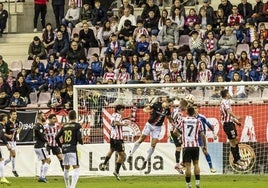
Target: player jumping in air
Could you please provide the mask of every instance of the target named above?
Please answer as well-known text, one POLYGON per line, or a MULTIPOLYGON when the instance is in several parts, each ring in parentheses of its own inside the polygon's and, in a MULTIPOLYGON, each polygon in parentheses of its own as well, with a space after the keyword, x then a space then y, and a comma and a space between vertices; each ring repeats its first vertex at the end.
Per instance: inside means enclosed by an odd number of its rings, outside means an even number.
POLYGON ((166 101, 165 102, 159 101, 149 104, 142 110, 146 113, 150 113, 150 116, 142 132, 142 134, 136 142, 135 142, 133 147, 128 158, 128 162, 132 162, 133 158, 133 155, 140 145, 145 139, 148 135, 151 135, 151 146, 147 152, 147 156, 143 164, 143 170, 146 166, 148 161, 151 157, 155 149, 157 143, 158 143, 161 130, 161 125, 162 127, 163 123, 166 116, 172 124, 173 121, 171 117, 170 104, 170 103, 166 101))
POLYGON ((233 163, 236 165, 240 166, 244 166, 244 162, 241 160, 241 156, 240 156, 238 143, 239 143, 237 139, 237 131, 235 126, 237 126, 234 124, 241 125, 240 121, 240 117, 235 115, 231 107, 230 95, 227 89, 225 89, 220 92, 222 99, 220 106, 221 118, 224 131, 227 136, 227 139, 228 137, 231 148, 231 152, 233 156, 233 163))
MULTIPOLYGON (((212 125, 210 123, 206 118, 205 116, 199 113, 198 112, 198 108, 197 104, 193 104, 193 107, 195 111, 195 114, 196 118, 200 120, 202 124, 203 128, 204 131, 203 131, 206 136, 206 126, 213 132, 214 138, 216 141, 217 137, 214 133, 214 129, 212 125)), ((207 150, 205 149, 207 148, 203 148, 203 150, 202 150, 204 154, 208 164, 210 168, 210 171, 213 173, 217 172, 215 171, 217 170, 213 168, 211 157, 207 150)), ((202 138, 199 132, 199 139, 198 137, 199 144, 202 148, 203 144, 202 142, 202 138)))
POLYGON ((119 105, 115 106, 115 111, 112 115, 111 122, 111 127, 112 125, 110 136, 110 149, 107 154, 104 162, 101 166, 100 169, 103 170, 105 169, 108 162, 114 151, 118 152, 118 157, 116 163, 116 168, 114 172, 113 173, 117 180, 120 180, 119 171, 122 164, 125 158, 126 154, 125 155, 125 150, 123 138, 123 126, 127 126, 127 124, 122 121, 122 116, 124 112, 125 108, 123 105, 119 105))

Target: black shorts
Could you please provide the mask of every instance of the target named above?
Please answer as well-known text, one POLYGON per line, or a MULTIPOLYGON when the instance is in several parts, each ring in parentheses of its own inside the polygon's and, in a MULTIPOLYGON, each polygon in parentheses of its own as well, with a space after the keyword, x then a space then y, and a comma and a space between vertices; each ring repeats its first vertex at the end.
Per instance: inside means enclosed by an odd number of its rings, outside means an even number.
POLYGON ((185 162, 190 163, 191 161, 195 161, 199 160, 199 147, 187 147, 183 148, 183 160, 184 164, 185 162))
POLYGON ((46 148, 50 156, 51 154, 51 150, 52 152, 53 155, 57 155, 62 153, 60 148, 58 146, 52 147, 54 146, 47 146, 47 148, 46 148))
POLYGON ((120 152, 124 152, 125 150, 124 144, 123 140, 120 140, 110 139, 110 148, 114 150, 115 151, 120 152))
POLYGON ((182 143, 181 137, 180 136, 178 137, 172 132, 174 131, 170 131, 170 134, 174 143, 176 147, 181 147, 182 143))
POLYGON ((237 131, 234 123, 232 122, 224 122, 223 125, 224 132, 225 132, 229 140, 230 139, 235 139, 237 136, 237 131))

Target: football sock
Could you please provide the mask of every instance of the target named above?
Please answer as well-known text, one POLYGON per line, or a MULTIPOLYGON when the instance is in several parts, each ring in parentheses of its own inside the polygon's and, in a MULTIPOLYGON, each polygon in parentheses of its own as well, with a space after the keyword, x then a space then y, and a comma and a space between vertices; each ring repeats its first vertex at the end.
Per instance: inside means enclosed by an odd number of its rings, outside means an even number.
POLYGON ((148 161, 151 157, 151 156, 153 153, 155 149, 155 147, 150 147, 148 151, 147 150, 147 154, 146 161, 148 161))
POLYGON ((237 157, 236 148, 235 147, 231 147, 231 152, 233 156, 235 162, 239 160, 237 157))
POLYGON ((108 162, 110 158, 111 157, 106 156, 105 159, 104 163, 102 164, 106 165, 108 162))
POLYGON ((191 177, 185 177, 186 183, 190 183, 191 179, 191 177))
POLYGON ((42 178, 46 177, 44 175, 44 164, 42 164, 40 168, 40 177, 42 178))
POLYGON ((4 165, 7 165, 10 161, 11 163, 11 159, 9 158, 4 161, 4 165))
POLYGON ((240 160, 241 157, 240 156, 239 147, 237 143, 236 146, 237 147, 235 147, 237 155, 238 160, 240 160))
POLYGON ((205 155, 207 162, 210 168, 210 170, 213 166, 212 167, 212 162, 211 158, 209 154, 205 155))
POLYGON ((49 165, 48 163, 44 163, 43 168, 43 174, 44 178, 45 178, 48 171, 49 165))
POLYGON ((121 167, 121 163, 116 163, 116 170, 115 168, 116 173, 120 174, 119 173, 120 167, 121 167))
POLYGON ((59 160, 62 171, 64 171, 64 169, 63 160, 59 160))
POLYGON ((64 179, 66 187, 70 187, 70 182, 69 171, 70 170, 64 169, 64 179))
POLYGON ((4 161, 0 161, 0 176, 1 178, 4 177, 4 161))
POLYGON ((137 142, 135 142, 133 148, 130 153, 130 156, 132 156, 138 148, 139 147, 141 143, 137 142))
POLYGON ((180 163, 180 151, 175 151, 175 155, 176 163, 180 163))
POLYGON ((15 157, 11 157, 12 167, 12 171, 15 171, 15 157))
POLYGON ((71 184, 71 188, 75 188, 78 180, 79 178, 79 168, 77 168, 73 170, 72 180, 71 184))

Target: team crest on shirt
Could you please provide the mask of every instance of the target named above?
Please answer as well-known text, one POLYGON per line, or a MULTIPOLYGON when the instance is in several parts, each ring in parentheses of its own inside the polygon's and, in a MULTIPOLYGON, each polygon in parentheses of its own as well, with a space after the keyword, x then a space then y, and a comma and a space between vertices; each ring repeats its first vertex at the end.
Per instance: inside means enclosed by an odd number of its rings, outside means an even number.
POLYGON ((40 133, 43 133, 43 129, 40 129, 40 133))
POLYGON ((128 126, 124 126, 123 129, 123 133, 124 141, 127 142, 131 142, 135 141, 135 137, 140 136, 141 134, 141 132, 139 127, 135 122, 128 119, 124 120, 124 122, 128 124, 128 126))
POLYGON ((253 149, 250 145, 244 144, 239 144, 239 151, 241 158, 244 161, 244 165, 242 166, 233 164, 233 157, 230 151, 229 157, 229 161, 230 165, 234 171, 239 172, 247 172, 251 170, 254 166, 256 162, 256 157, 255 153, 253 149))

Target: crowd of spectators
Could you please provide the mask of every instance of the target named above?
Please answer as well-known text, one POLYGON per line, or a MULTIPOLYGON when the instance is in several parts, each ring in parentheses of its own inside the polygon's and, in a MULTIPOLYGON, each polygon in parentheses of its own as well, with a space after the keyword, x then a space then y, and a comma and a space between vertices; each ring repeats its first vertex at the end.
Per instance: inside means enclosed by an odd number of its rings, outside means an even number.
MULTIPOLYGON (((260 0, 256 0, 256 4, 252 5, 245 0, 241 0, 237 5, 232 3, 228 0, 220 0, 217 11, 212 8, 209 0, 202 0, 199 10, 192 8, 187 12, 180 0, 174 0, 170 6, 170 13, 164 7, 160 12, 160 7, 155 4, 154 0, 148 0, 142 4, 143 10, 140 16, 135 17, 134 13, 136 6, 131 5, 129 0, 123 0, 123 5, 119 8, 118 15, 108 16, 107 11, 99 0, 95 0, 94 7, 86 0, 78 8, 75 1, 70 2, 68 11, 57 29, 47 22, 41 38, 35 36, 29 46, 28 53, 28 59, 32 62, 31 71, 23 70, 13 79, 12 74, 0 55, 0 67, 1 77, 0 82, 1 88, 0 105, 5 105, 2 98, 9 99, 9 104, 14 106, 13 97, 17 105, 28 105, 30 92, 55 91, 61 95, 60 103, 64 106, 70 106, 73 85, 99 84, 157 83, 201 82, 234 81, 268 81, 268 58, 267 51, 268 31, 264 22, 268 21, 268 2, 264 3, 260 0), (25 104, 17 102, 20 97, 24 98, 25 104), (73 17, 77 18, 77 8, 79 12, 79 18, 74 21, 73 17), (187 41, 182 43, 182 39, 186 37, 187 41), (43 59, 48 59, 44 64, 43 59), (243 45, 243 50, 239 49, 243 45)), ((245 92, 240 97, 246 97, 245 92)))

